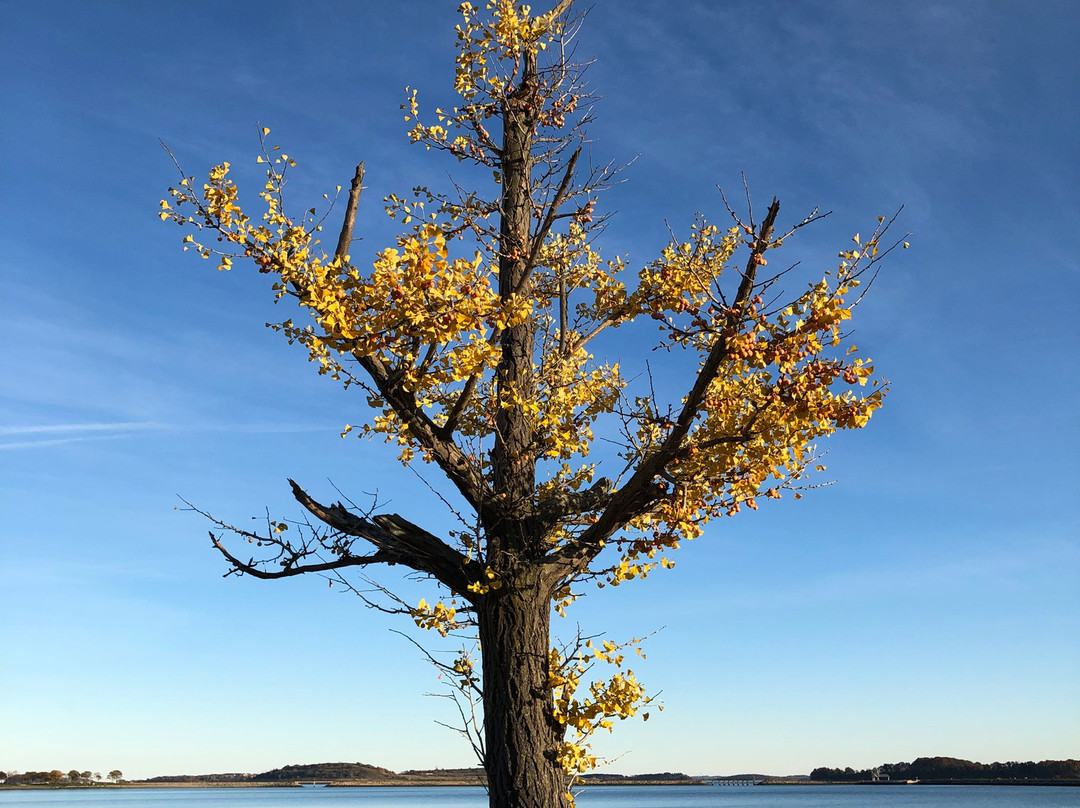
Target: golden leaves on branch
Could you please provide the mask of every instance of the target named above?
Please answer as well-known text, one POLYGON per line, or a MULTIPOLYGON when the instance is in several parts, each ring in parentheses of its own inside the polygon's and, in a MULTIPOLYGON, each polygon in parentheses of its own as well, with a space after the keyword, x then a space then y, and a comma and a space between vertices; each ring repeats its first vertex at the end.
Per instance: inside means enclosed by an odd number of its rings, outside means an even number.
MULTIPOLYGON (((470 379, 480 383, 453 425, 459 434, 480 440, 490 436, 497 408, 512 408, 530 421, 535 457, 560 464, 536 493, 589 483, 593 468, 567 462, 590 454, 596 421, 622 407, 629 441, 621 454, 635 464, 665 445, 673 424, 652 397, 639 397, 627 413, 623 400, 624 380, 618 363, 599 363, 584 345, 603 327, 624 324, 642 315, 655 319, 671 343, 706 355, 722 342, 725 356, 687 433, 658 471, 656 502, 610 542, 619 549, 619 560, 599 570, 601 585, 646 577, 681 540, 696 538, 711 519, 758 507, 758 501, 798 486, 812 461, 814 442, 840 429, 862 428, 881 404, 885 388, 873 378, 873 366, 851 347, 840 354, 844 325, 850 320, 862 264, 877 260, 880 232, 839 253, 840 265, 791 301, 769 310, 760 291, 738 307, 722 293, 728 273, 738 272, 736 256, 744 245, 758 254, 756 237, 739 226, 723 231, 699 217, 685 240, 673 238, 658 258, 641 269, 634 290, 626 289, 624 259, 604 260, 591 245, 585 224, 571 220, 565 233, 551 233, 539 251, 530 294, 500 296, 495 287, 497 255, 474 251, 471 257, 451 256, 449 233, 460 231, 459 211, 446 209, 421 217, 423 205, 390 198, 390 210, 411 226, 362 273, 347 256, 329 257, 320 248, 313 208, 298 222, 284 214, 282 189, 292 158, 264 148, 262 162, 267 165, 261 222, 255 223, 242 211, 228 162, 214 167, 198 195, 192 177, 184 177, 158 215, 215 237, 223 246, 208 246, 189 232, 182 241, 206 258, 217 254, 220 269, 229 269, 237 256, 250 258, 261 273, 273 275, 276 297, 292 296, 313 318, 306 326, 288 319, 270 326, 306 348, 319 373, 353 384, 343 358, 377 357, 438 425, 444 422, 470 379), (526 393, 507 383, 497 401, 491 376, 500 359, 495 334, 531 317, 538 328, 535 385, 526 393)), ((398 442, 402 462, 410 462, 417 447, 400 415, 377 395, 368 400, 380 413, 359 430, 398 442)), ((550 540, 553 547, 572 538, 575 533, 556 526, 550 540)))
POLYGON ((734 227, 725 232, 699 218, 684 242, 674 238, 657 259, 639 272, 638 286, 626 297, 627 310, 656 319, 671 345, 696 350, 703 357, 722 350, 722 363, 705 390, 686 432, 677 445, 670 445, 676 415, 661 411, 653 395, 637 397, 630 419, 635 427, 622 454, 630 467, 667 452, 655 478, 654 505, 630 521, 628 530, 612 539, 620 560, 592 571, 601 587, 644 577, 658 565, 671 566, 662 553, 700 535, 709 520, 738 513, 745 507, 756 511, 760 500, 781 498, 781 491, 798 489, 814 462, 816 441, 839 430, 864 427, 881 404, 887 387, 873 377, 873 364, 857 356, 854 345, 842 351, 845 324, 851 319, 862 272, 878 258, 882 225, 864 244, 856 235, 857 249, 840 252, 840 265, 788 303, 768 307, 762 293, 776 282, 776 275, 755 284, 758 291, 741 305, 724 295, 725 272, 742 272, 734 260, 741 245, 749 247, 753 256, 780 245, 782 238, 761 246, 750 228, 734 227))
MULTIPOLYGON (((462 23, 456 27, 457 43, 454 89, 462 102, 451 110, 435 109, 436 124, 421 123, 416 89, 406 87, 406 102, 401 105, 405 121, 412 124, 408 134, 412 141, 449 152, 460 160, 468 159, 491 166, 499 164, 499 150, 484 121, 500 115, 503 106, 525 80, 523 59, 535 56, 559 39, 563 32, 561 19, 565 3, 544 14, 532 17, 530 6, 509 0, 492 0, 486 4, 487 15, 480 15, 476 6, 468 2, 460 4, 462 23)), ((564 68, 550 77, 538 79, 545 88, 538 96, 537 125, 543 128, 562 129, 583 98, 572 88, 562 89, 567 72, 564 68)))
POLYGON ((573 777, 594 769, 602 763, 591 751, 589 739, 597 730, 613 730, 615 720, 624 720, 639 714, 647 721, 650 714, 641 710, 656 702, 656 696, 650 696, 631 669, 625 668, 625 651, 629 649, 644 659, 639 638, 620 644, 606 639, 599 644, 588 638, 565 656, 557 649, 550 650, 549 677, 553 700, 553 717, 569 734, 558 746, 558 759, 566 774, 573 777), (585 678, 598 661, 611 665, 617 669, 610 677, 595 679, 583 688, 585 678))
MULTIPOLYGON (((660 468, 655 505, 629 522, 630 533, 615 540, 622 559, 604 570, 603 582, 613 585, 647 575, 659 562, 653 556, 699 534, 708 520, 758 506, 758 498, 776 498, 804 477, 815 441, 840 429, 862 428, 882 402, 884 388, 873 377, 873 366, 854 352, 839 353, 863 263, 877 260, 880 232, 839 254, 840 265, 788 303, 769 311, 760 292, 737 307, 721 291, 743 245, 759 254, 754 235, 737 226, 723 231, 699 217, 685 240, 672 239, 659 258, 642 268, 632 292, 624 286, 625 261, 600 259, 582 222, 569 221, 567 233, 551 233, 540 249, 530 295, 499 295, 494 287, 496 255, 451 256, 448 233, 460 228, 456 212, 442 211, 418 219, 423 203, 390 202, 411 228, 377 255, 368 273, 361 273, 347 256, 330 257, 320 250, 313 208, 297 222, 283 212, 284 175, 296 162, 275 148, 259 158, 267 165, 262 221, 256 224, 242 211, 228 162, 212 168, 200 195, 189 176, 172 189, 173 205, 162 200, 159 216, 211 235, 234 251, 202 243, 189 232, 182 241, 206 258, 216 254, 224 270, 239 256, 250 258, 262 273, 273 275, 276 297, 293 296, 314 321, 301 326, 288 319, 270 326, 306 347, 319 372, 352 384, 342 356, 378 358, 437 423, 443 423, 468 380, 490 377, 500 358, 494 334, 532 317, 537 327, 535 382, 528 394, 506 384, 496 402, 494 385, 483 381, 454 425, 460 434, 481 439, 491 434, 493 415, 499 407, 512 408, 530 421, 536 457, 562 463, 550 483, 582 485, 592 476, 565 461, 589 455, 597 419, 619 408, 625 385, 618 363, 598 363, 584 345, 605 325, 617 326, 644 315, 655 319, 672 343, 706 354, 722 341, 725 361, 709 386, 690 430, 660 468), (579 301, 567 311, 568 295, 579 301)), ((635 463, 664 445, 673 424, 650 397, 639 397, 627 418, 631 440, 622 455, 635 463)), ((377 396, 368 402, 383 412, 361 430, 398 442, 405 463, 416 448, 400 415, 377 396)))
POLYGON ((461 627, 462 623, 456 620, 457 612, 455 607, 446 605, 439 601, 432 605, 427 604, 426 599, 421 599, 416 607, 409 610, 412 617, 417 626, 426 630, 436 630, 441 636, 446 637, 452 631, 461 627))

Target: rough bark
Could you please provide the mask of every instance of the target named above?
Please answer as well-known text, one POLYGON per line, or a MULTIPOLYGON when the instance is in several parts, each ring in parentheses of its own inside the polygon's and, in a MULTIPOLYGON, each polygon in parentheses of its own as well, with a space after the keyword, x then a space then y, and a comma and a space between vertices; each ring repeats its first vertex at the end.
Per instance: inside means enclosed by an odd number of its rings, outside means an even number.
POLYGON ((550 599, 536 568, 532 568, 516 581, 484 597, 477 608, 482 655, 484 705, 485 766, 487 773, 490 808, 566 808, 569 804, 566 795, 567 780, 556 757, 557 744, 563 739, 563 728, 552 716, 549 676, 549 643, 550 599))
MULTIPOLYGON (((520 84, 503 104, 502 184, 499 271, 499 289, 502 300, 507 302, 513 294, 529 296, 532 287, 528 279, 532 212, 532 151, 538 102, 535 54, 526 54, 520 84)), ((539 531, 530 516, 535 488, 535 463, 531 422, 520 406, 500 407, 496 419, 496 431, 492 457, 493 488, 499 501, 499 522, 485 526, 489 535, 489 553, 499 565, 498 556, 505 552, 516 555, 533 554, 540 543, 539 531)), ((534 388, 533 356, 536 326, 530 317, 523 322, 506 328, 500 338, 501 358, 495 382, 501 398, 514 390, 521 401, 531 399, 534 388)))

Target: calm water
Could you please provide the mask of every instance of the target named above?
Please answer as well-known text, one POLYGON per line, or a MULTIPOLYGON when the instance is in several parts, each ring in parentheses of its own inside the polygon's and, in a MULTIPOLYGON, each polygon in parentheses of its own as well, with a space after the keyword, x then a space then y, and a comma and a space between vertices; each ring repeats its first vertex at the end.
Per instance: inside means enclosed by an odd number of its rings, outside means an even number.
MULTIPOLYGON (((578 808, 1080 808, 1080 787, 887 786, 785 787, 669 787, 626 786, 588 788, 578 799, 578 808)), ((155 789, 0 791, 0 808, 472 808, 487 808, 486 796, 480 788, 304 788, 155 789)))

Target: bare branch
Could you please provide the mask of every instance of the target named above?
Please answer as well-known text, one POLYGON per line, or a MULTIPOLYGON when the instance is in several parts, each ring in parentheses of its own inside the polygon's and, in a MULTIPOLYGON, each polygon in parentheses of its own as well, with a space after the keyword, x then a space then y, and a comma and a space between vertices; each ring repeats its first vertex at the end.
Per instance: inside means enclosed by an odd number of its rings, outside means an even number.
POLYGON ((562 180, 554 198, 549 206, 542 225, 534 238, 525 272, 512 293, 520 295, 528 281, 543 243, 555 219, 556 214, 566 198, 567 191, 580 153, 579 146, 570 157, 562 180))
POLYGON ((314 500, 294 480, 289 480, 295 498, 304 508, 321 521, 343 534, 361 537, 373 544, 389 563, 400 563, 436 578, 456 594, 469 599, 468 586, 480 578, 483 568, 475 561, 470 560, 437 537, 396 514, 375 515, 368 519, 356 515, 340 504, 327 507, 314 500))
POLYGON ((262 579, 278 579, 313 572, 324 572, 354 566, 362 566, 375 563, 394 563, 392 555, 380 551, 368 556, 357 556, 347 555, 329 562, 314 564, 301 564, 285 566, 278 570, 270 571, 263 568, 256 561, 243 562, 229 552, 216 536, 211 531, 209 534, 213 545, 229 562, 237 572, 262 579))
POLYGON ((351 184, 347 206, 341 231, 335 252, 335 257, 342 258, 348 254, 353 237, 356 216, 365 170, 363 161, 357 165, 354 177, 351 184))

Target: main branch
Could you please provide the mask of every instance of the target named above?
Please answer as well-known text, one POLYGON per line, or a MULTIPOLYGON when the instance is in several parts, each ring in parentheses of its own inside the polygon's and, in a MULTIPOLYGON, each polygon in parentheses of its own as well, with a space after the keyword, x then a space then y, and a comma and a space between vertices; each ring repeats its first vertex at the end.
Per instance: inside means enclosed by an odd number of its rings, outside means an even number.
POLYGON ((730 356, 727 333, 733 333, 742 323, 752 298, 759 266, 763 264, 762 256, 771 242, 780 202, 774 198, 752 242, 751 254, 743 271, 736 297, 715 340, 701 366, 672 428, 663 442, 642 460, 628 481, 611 495, 598 519, 576 539, 563 546, 548 558, 548 575, 556 581, 584 571, 601 550, 608 539, 635 517, 648 512, 668 491, 661 478, 668 464, 677 457, 702 408, 709 388, 730 356))

